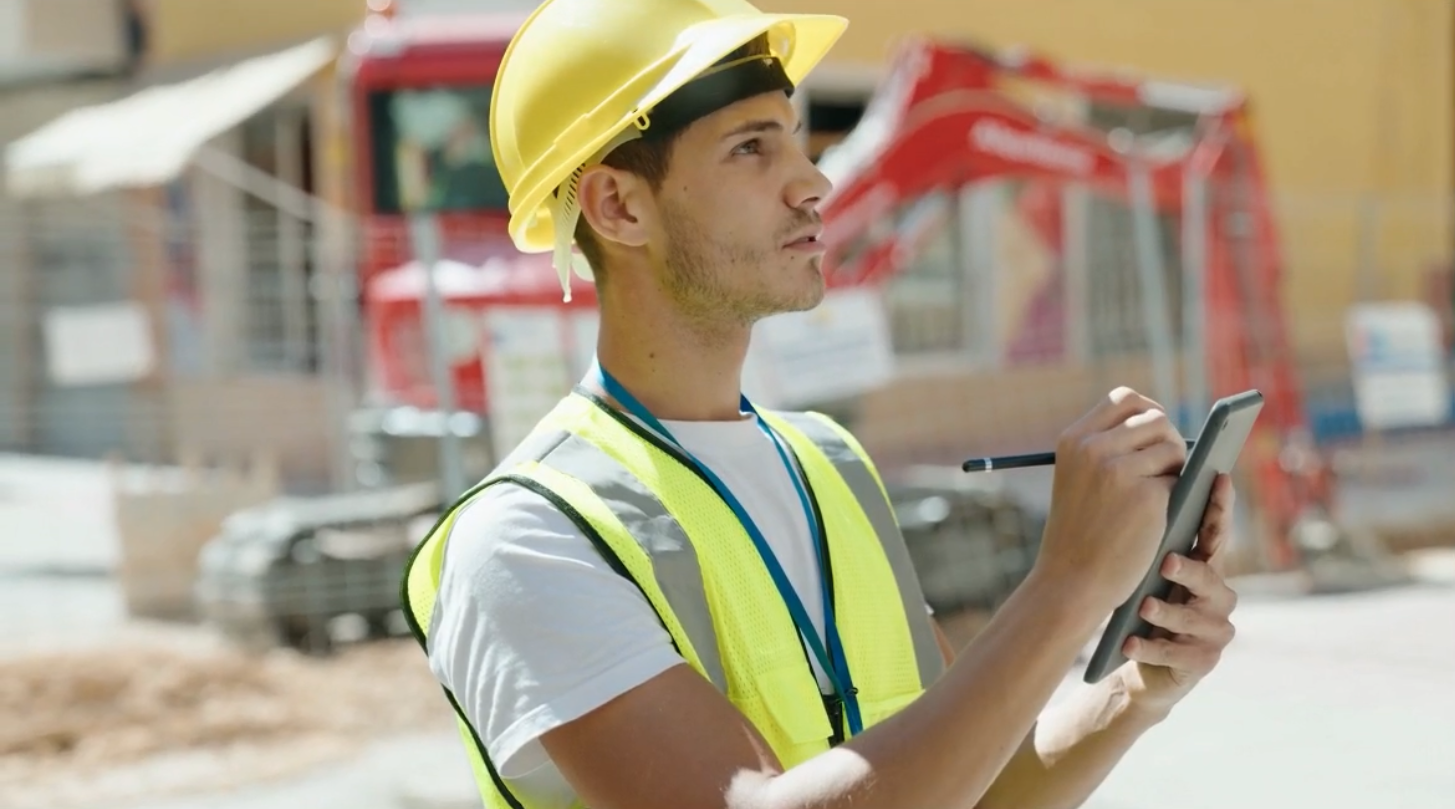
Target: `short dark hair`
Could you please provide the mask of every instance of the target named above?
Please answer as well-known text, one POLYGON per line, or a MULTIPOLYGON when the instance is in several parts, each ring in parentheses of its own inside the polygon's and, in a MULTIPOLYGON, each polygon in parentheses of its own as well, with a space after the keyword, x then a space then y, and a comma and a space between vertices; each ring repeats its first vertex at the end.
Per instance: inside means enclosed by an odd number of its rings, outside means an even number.
MULTIPOLYGON (((602 160, 602 164, 637 175, 647 182, 653 192, 659 191, 669 171, 673 149, 684 129, 675 129, 655 136, 628 141, 612 151, 602 160)), ((574 236, 577 246, 590 265, 597 284, 605 280, 605 258, 600 240, 585 216, 581 216, 576 225, 574 236)), ((771 53, 766 35, 760 35, 722 58, 718 64, 753 56, 765 56, 771 53)))

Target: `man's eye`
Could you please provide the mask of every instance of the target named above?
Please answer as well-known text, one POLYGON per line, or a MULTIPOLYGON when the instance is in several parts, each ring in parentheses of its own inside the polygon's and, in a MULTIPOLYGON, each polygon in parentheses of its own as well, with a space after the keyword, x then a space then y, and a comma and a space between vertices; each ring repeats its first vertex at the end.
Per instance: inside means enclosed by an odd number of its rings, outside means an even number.
POLYGON ((761 152, 761 141, 755 138, 738 145, 733 151, 734 154, 755 154, 761 152))

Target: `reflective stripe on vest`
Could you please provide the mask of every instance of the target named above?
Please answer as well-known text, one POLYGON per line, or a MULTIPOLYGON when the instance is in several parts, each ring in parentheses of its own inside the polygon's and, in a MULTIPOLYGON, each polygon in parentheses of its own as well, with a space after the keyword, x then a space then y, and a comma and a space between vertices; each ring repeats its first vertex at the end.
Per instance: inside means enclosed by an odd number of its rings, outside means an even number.
MULTIPOLYGON (((487 481, 460 500, 462 505, 489 486, 512 481, 548 497, 570 517, 617 571, 634 582, 652 605, 685 660, 729 698, 762 733, 787 767, 826 749, 831 731, 798 634, 743 529, 710 487, 626 417, 576 394, 563 400, 487 481)), ((762 414, 787 439, 807 479, 827 531, 838 621, 864 710, 866 728, 901 709, 938 676, 943 666, 914 572, 876 471, 851 436, 832 422, 811 414, 762 414)), ((446 540, 458 504, 421 545, 406 574, 405 601, 419 641, 426 646, 446 540)), ((520 806, 487 762, 467 722, 460 725, 487 807, 520 806)), ((486 536, 456 541, 491 541, 486 536)))
POLYGON ((623 467, 585 439, 562 433, 562 439, 549 456, 549 466, 588 485, 621 522, 623 527, 651 559, 651 572, 657 585, 696 651, 702 672, 724 693, 727 687, 696 552, 681 526, 650 491, 623 467))

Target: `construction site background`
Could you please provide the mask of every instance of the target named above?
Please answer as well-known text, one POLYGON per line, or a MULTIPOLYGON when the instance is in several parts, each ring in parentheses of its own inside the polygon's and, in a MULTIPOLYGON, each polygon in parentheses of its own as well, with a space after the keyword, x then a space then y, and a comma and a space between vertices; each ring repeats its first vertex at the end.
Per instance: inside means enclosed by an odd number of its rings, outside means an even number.
MULTIPOLYGON (((331 67, 290 98, 211 141, 213 164, 163 186, 48 199, 0 198, 0 670, 0 807, 335 807, 474 806, 448 706, 394 609, 393 566, 427 526, 440 442, 428 413, 382 410, 366 368, 367 333, 346 280, 367 239, 329 157, 331 67), (345 563, 281 585, 289 621, 244 637, 239 577, 228 578, 225 536, 278 534, 330 519, 344 527, 313 532, 306 553, 345 563), (317 220, 250 185, 225 158, 292 181, 340 207, 317 220), (352 494, 345 519, 308 511, 325 497, 352 494), (384 479, 423 486, 370 493, 384 479)), ((1256 118, 1272 164, 1269 184, 1287 276, 1281 303, 1312 438, 1333 464, 1338 520, 1410 576, 1399 585, 1337 596, 1307 597, 1285 578, 1262 576, 1257 490, 1242 480, 1233 573, 1244 596, 1238 652, 1151 749, 1130 760, 1092 809, 1150 808, 1181 754, 1232 763, 1187 806, 1352 806, 1371 795, 1408 809, 1447 807, 1454 792, 1455 642, 1419 627, 1454 623, 1455 410, 1397 430, 1368 429, 1355 324, 1367 305, 1400 304, 1431 318, 1447 395, 1455 335, 1455 184, 1451 177, 1452 109, 1418 113, 1403 94, 1386 104, 1360 104, 1327 136, 1385 169, 1368 175, 1324 142, 1332 159, 1299 159, 1290 120, 1329 105, 1266 102, 1256 118)), ((1180 219, 1158 221, 1166 299, 1160 310, 1147 302, 1132 213, 1124 203, 1090 200, 1075 208, 1081 240, 1058 250, 1023 206, 1027 185, 992 182, 964 199, 970 218, 935 230, 911 268, 885 287, 885 326, 894 351, 894 380, 851 402, 828 402, 906 493, 901 518, 917 538, 921 579, 957 645, 968 643, 1035 556, 1026 536, 1049 501, 1049 470, 968 478, 956 466, 967 456, 1050 448, 1060 430, 1116 384, 1159 392, 1150 329, 1165 320, 1183 371, 1180 219), (977 244, 967 265, 952 243, 968 233, 977 244), (963 507, 964 526, 924 512, 963 507)), ((860 20, 823 93, 859 93, 884 42, 862 31, 929 29, 940 18, 997 42, 1024 41, 1072 57, 1250 85, 1285 63, 1321 94, 1342 62, 1285 62, 1264 48, 1256 76, 1216 69, 1176 37, 1125 24, 1083 34, 1056 13, 1042 22, 982 3, 893 6, 906 21, 860 20)), ((282 4, 236 18, 239 30, 197 24, 195 0, 154 0, 150 71, 161 82, 317 34, 345 35, 363 16, 362 3, 282 4)), ((1351 2, 1318 24, 1403 32, 1424 44, 1396 55, 1366 42, 1350 52, 1448 90, 1455 23, 1431 4, 1401 3, 1409 15, 1384 19, 1351 2), (1440 49, 1420 35, 1422 23, 1442 25, 1440 49)), ((0 90, 0 143, 17 140, 67 109, 122 97, 131 87, 123 75, 85 81, 34 79, 0 90)), ((495 457, 489 414, 457 422, 466 468, 479 475, 495 457)), ((1255 22, 1223 25, 1204 1, 1177 12, 1231 41, 1255 22)))

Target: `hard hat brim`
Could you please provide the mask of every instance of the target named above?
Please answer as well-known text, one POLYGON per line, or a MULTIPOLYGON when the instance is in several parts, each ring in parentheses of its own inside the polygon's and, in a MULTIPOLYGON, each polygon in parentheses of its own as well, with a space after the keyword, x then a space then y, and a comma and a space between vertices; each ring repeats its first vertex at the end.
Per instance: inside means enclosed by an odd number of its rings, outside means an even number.
POLYGON ((754 14, 718 18, 693 25, 682 32, 673 51, 643 72, 648 75, 661 74, 639 98, 628 112, 587 139, 561 138, 577 147, 569 154, 560 154, 545 163, 566 169, 533 178, 523 178, 519 192, 511 201, 508 229, 513 240, 522 253, 550 252, 554 245, 554 231, 548 206, 543 204, 569 173, 587 161, 627 127, 634 126, 641 112, 650 115, 650 109, 728 54, 761 35, 767 35, 771 52, 779 58, 789 79, 797 86, 828 53, 847 28, 848 19, 837 15, 805 14, 754 14))

